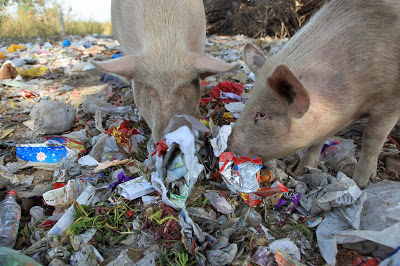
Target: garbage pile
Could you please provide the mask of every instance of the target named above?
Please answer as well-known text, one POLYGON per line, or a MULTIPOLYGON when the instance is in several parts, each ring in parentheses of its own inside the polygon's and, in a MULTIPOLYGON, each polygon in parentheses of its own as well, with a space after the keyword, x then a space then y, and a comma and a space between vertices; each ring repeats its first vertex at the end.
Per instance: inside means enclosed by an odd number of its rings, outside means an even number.
POLYGON ((189 264, 208 265, 319 265, 323 264, 390 265, 399 260, 400 207, 399 152, 398 125, 389 137, 379 162, 377 179, 362 192, 351 178, 358 157, 363 121, 327 141, 321 151, 321 160, 318 169, 309 168, 304 175, 294 177, 292 171, 302 157, 302 151, 281 160, 264 161, 256 157, 241 157, 226 151, 228 137, 253 88, 254 75, 243 63, 242 51, 245 44, 251 42, 269 48, 270 53, 276 52, 285 41, 267 38, 254 40, 243 36, 207 38, 206 52, 229 62, 242 61, 243 68, 234 73, 210 77, 201 82, 202 98, 200 102, 202 120, 186 115, 173 116, 164 132, 162 141, 155 143, 150 139, 150 131, 134 105, 131 85, 119 77, 101 72, 90 63, 91 59, 108 59, 123 56, 118 43, 110 37, 95 35, 83 38, 71 37, 61 42, 46 42, 39 39, 33 44, 0 44, 0 86, 2 103, 0 113, 0 194, 2 200, 8 191, 7 200, 0 203, 0 221, 11 228, 0 239, 0 261, 10 263, 29 263, 33 265, 185 265, 189 264))

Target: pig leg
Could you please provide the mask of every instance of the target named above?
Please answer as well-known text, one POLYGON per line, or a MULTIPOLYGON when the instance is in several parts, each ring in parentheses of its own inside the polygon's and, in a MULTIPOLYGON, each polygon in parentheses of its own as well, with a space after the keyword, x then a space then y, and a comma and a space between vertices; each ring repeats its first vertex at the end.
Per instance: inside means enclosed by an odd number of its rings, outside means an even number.
POLYGON ((307 148, 306 152, 301 160, 299 164, 294 172, 294 175, 297 176, 303 174, 306 166, 312 167, 316 168, 318 166, 320 154, 324 142, 320 143, 318 143, 311 146, 307 148))
POLYGON ((366 187, 370 179, 376 176, 377 165, 378 157, 385 142, 390 132, 393 128, 397 122, 399 118, 397 114, 391 116, 386 113, 377 116, 371 115, 368 122, 363 134, 362 147, 361 155, 354 174, 353 179, 360 188, 362 189, 366 187))

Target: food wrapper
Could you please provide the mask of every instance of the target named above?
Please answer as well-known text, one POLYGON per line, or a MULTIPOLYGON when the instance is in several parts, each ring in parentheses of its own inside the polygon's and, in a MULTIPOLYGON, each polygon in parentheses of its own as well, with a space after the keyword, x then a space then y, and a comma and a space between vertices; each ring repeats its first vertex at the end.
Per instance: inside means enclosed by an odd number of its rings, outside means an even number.
POLYGON ((48 68, 43 66, 38 67, 24 70, 20 68, 16 68, 19 75, 20 75, 25 78, 30 77, 36 77, 44 75, 48 70, 48 68))
POLYGON ((223 152, 220 156, 220 162, 219 160, 220 169, 219 171, 230 189, 235 192, 241 192, 248 193, 256 191, 259 189, 259 172, 262 167, 262 162, 261 158, 255 157, 239 157, 230 152, 223 152))
POLYGON ((283 184, 278 181, 275 182, 277 182, 277 186, 274 186, 261 188, 255 192, 252 192, 256 195, 260 197, 267 197, 272 196, 279 193, 288 192, 289 190, 283 184))
POLYGON ((140 132, 138 132, 136 128, 131 128, 129 124, 130 124, 130 122, 126 120, 125 121, 121 123, 121 125, 116 127, 110 128, 105 131, 105 134, 107 134, 114 137, 117 142, 121 147, 128 146, 128 148, 131 148, 130 138, 131 136, 136 134, 140 134, 140 132))
POLYGON ((34 162, 47 163, 58 163, 61 159, 66 158, 70 160, 75 160, 80 152, 84 152, 86 151, 84 147, 81 142, 70 139, 64 137, 56 136, 50 136, 46 138, 46 142, 37 144, 21 144, 16 147, 16 153, 19 158, 23 160, 34 162))
MULTIPOLYGON (((248 193, 240 193, 240 194, 244 201, 252 207, 254 207, 258 205, 262 202, 262 198, 273 196, 284 192, 288 192, 289 190, 282 184, 278 181, 275 181, 279 184, 278 185, 273 187, 264 187, 260 188, 255 192, 247 194, 248 193)), ((297 201, 296 206, 298 202, 299 201, 297 201)))
POLYGON ((21 51, 27 48, 28 47, 16 44, 13 44, 7 48, 7 52, 9 53, 13 53, 19 51, 21 51))
POLYGON ((262 162, 261 158, 255 157, 252 158, 248 157, 239 157, 229 152, 225 152, 220 154, 220 159, 219 163, 220 169, 219 171, 227 185, 233 192, 238 192, 245 202, 251 206, 254 207, 262 202, 262 198, 289 191, 287 188, 277 181, 278 186, 272 187, 264 187, 260 188, 260 170, 262 167, 262 162))
POLYGON ((292 191, 287 191, 289 192, 282 193, 277 204, 276 205, 277 209, 282 213, 291 213, 296 207, 301 197, 301 193, 292 191))
POLYGON ((23 160, 34 162, 49 163, 57 163, 63 158, 67 156, 66 148, 59 144, 42 143, 44 144, 21 144, 16 147, 16 153, 18 157, 23 160))

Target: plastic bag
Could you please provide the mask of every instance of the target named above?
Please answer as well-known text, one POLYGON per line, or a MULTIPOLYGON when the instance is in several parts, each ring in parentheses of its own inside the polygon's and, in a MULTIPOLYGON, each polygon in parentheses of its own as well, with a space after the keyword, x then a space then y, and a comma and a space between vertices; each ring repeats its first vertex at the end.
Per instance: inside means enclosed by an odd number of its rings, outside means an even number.
POLYGON ((61 133, 70 129, 73 122, 75 118, 77 112, 75 108, 67 104, 61 102, 48 100, 46 101, 42 101, 34 106, 30 114, 31 120, 33 120, 33 128, 34 134, 54 134, 61 133))
POLYGON ((13 266, 17 265, 22 266, 41 266, 41 264, 35 261, 35 260, 19 251, 6 247, 0 247, 0 257, 1 265, 4 266, 13 266))
POLYGON ((129 106, 121 106, 117 107, 105 101, 101 96, 102 95, 100 95, 94 94, 85 96, 82 106, 84 112, 87 113, 95 114, 97 110, 101 110, 104 113, 109 114, 113 114, 121 116, 125 116, 128 113, 132 112, 132 108, 129 106))
POLYGON ((349 139, 335 138, 336 139, 330 138, 325 143, 321 151, 321 155, 322 159, 323 160, 328 163, 335 164, 336 164, 345 159, 350 157, 354 157, 356 145, 355 145, 353 140, 349 139))

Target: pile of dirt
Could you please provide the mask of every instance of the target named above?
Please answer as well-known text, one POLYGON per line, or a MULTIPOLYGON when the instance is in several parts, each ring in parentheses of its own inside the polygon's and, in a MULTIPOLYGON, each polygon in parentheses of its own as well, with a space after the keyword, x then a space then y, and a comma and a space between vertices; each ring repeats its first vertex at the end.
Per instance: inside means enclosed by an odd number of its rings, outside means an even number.
POLYGON ((283 38, 292 36, 326 1, 324 0, 214 0, 205 5, 207 20, 207 34, 212 35, 232 35, 243 34, 249 37, 266 37, 266 36, 283 38))

